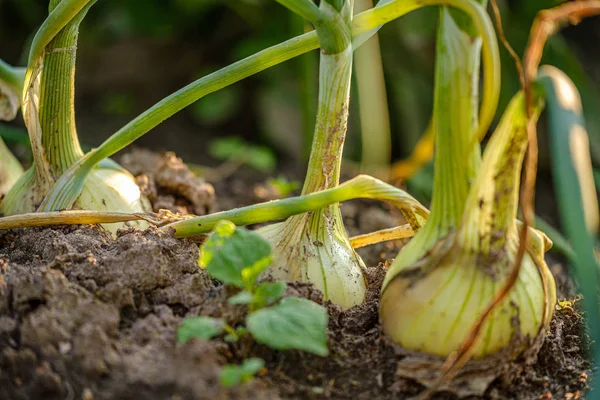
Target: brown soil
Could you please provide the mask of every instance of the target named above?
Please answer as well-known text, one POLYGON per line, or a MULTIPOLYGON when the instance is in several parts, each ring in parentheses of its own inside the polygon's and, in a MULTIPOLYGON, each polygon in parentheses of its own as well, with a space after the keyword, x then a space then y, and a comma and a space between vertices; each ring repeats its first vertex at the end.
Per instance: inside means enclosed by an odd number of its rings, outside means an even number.
POLYGON ((155 213, 164 208, 174 213, 203 215, 213 210, 215 193, 213 186, 193 174, 185 163, 172 152, 168 152, 161 154, 143 149, 133 149, 132 151, 123 155, 119 161, 122 166, 130 171, 136 178, 136 182, 144 194, 151 202, 155 213))
MULTIPOLYGON (((370 290, 366 303, 346 311, 328 303, 330 357, 324 358, 297 351, 278 352, 250 341, 231 344, 218 340, 209 341, 193 340, 182 346, 175 343, 176 331, 184 316, 205 315, 224 318, 233 326, 243 323, 246 308, 227 304, 228 290, 197 268, 198 246, 190 241, 174 239, 171 235, 152 228, 142 232, 130 229, 120 231, 115 240, 95 226, 0 231, 0 399, 404 399, 418 395, 424 388, 416 382, 397 376, 396 367, 402 356, 382 337, 377 315, 379 290, 385 271, 384 261, 398 252, 398 243, 381 244, 361 251, 366 263, 370 290), (251 355, 266 359, 267 369, 253 382, 232 390, 221 389, 217 379, 221 365, 230 362, 236 363, 251 355)), ((558 305, 550 332, 534 365, 515 369, 511 374, 495 380, 482 396, 469 398, 504 399, 578 399, 587 388, 590 365, 585 356, 588 341, 583 331, 583 320, 576 302, 558 305)), ((396 213, 374 203, 360 202, 344 206, 343 211, 351 234, 384 228, 395 222, 396 213)), ((216 207, 234 202, 238 205, 256 201, 251 180, 215 184, 218 197, 230 195, 226 187, 238 187, 240 198, 225 197, 216 207)), ((321 302, 321 294, 309 285, 295 283, 288 288, 288 295, 302 296, 321 302)), ((559 265, 553 269, 558 272, 560 296, 575 295, 559 265)), ((439 393, 435 399, 455 399, 451 393, 439 393)))

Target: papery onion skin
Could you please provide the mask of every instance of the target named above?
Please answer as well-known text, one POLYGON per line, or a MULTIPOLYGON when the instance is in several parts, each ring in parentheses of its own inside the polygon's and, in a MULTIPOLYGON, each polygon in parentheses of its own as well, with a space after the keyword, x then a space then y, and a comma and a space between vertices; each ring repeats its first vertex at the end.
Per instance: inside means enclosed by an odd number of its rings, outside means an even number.
MULTIPOLYGON (((151 211, 149 201, 143 196, 132 175, 112 162, 105 162, 94 168, 85 181, 84 189, 75 204, 74 209, 135 213, 142 213, 151 211)), ((35 203, 34 191, 38 190, 34 168, 30 168, 14 185, 12 189, 7 194, 0 208, 6 216, 35 212, 39 204, 35 203)), ((125 223, 102 224, 104 228, 114 233, 120 228, 130 226, 142 229, 147 227, 148 223, 144 221, 133 221, 125 223)))
POLYGON ((346 309, 362 303, 366 295, 366 284, 363 275, 364 263, 358 254, 353 250, 345 233, 341 224, 341 216, 337 219, 330 220, 321 209, 313 213, 290 217, 286 222, 267 226, 257 231, 271 243, 273 250, 273 263, 268 272, 271 278, 279 280, 309 282, 324 294, 324 298, 346 309))

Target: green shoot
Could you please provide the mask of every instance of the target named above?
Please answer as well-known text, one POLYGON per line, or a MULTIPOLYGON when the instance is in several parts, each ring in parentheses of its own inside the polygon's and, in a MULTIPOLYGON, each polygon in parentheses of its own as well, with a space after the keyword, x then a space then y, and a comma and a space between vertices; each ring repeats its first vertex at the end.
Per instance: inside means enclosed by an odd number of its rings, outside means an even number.
MULTIPOLYGON (((237 227, 228 221, 220 221, 201 249, 200 263, 210 276, 240 290, 237 294, 229 298, 229 304, 244 304, 248 306, 249 313, 246 318, 247 332, 257 341, 277 350, 286 350, 293 349, 307 351, 323 356, 328 354, 326 342, 327 312, 323 307, 307 299, 291 297, 283 298, 286 286, 285 282, 260 282, 259 278, 271 262, 271 247, 259 234, 237 227)), ((192 338, 197 337, 207 340, 226 332, 229 340, 237 341, 239 335, 245 331, 230 326, 220 319, 205 317, 192 317, 185 319, 178 331, 178 341, 182 343, 192 338)))
POLYGON ((274 154, 269 148, 262 146, 250 144, 238 137, 230 137, 217 139, 211 142, 209 146, 209 152, 211 156, 221 161, 225 161, 229 164, 233 164, 239 167, 247 165, 260 172, 269 173, 274 171, 276 166, 276 159, 274 154))
POLYGON ((228 220, 239 226, 271 221, 286 218, 298 214, 310 212, 332 204, 359 198, 382 200, 396 206, 403 214, 415 231, 423 225, 429 214, 428 210, 404 191, 374 178, 364 175, 360 175, 334 188, 300 196, 262 203, 207 215, 182 220, 165 225, 162 229, 174 229, 177 237, 191 236, 209 232, 222 220, 228 220))
POLYGON ((275 178, 268 178, 266 184, 274 189, 277 194, 277 198, 283 198, 287 197, 294 191, 300 188, 300 182, 296 181, 291 181, 286 178, 282 176, 275 178))
POLYGON ((229 364, 224 366, 219 377, 219 381, 222 386, 228 388, 234 387, 248 382, 253 379, 253 377, 263 369, 265 364, 264 360, 255 357, 246 359, 238 366, 229 364))

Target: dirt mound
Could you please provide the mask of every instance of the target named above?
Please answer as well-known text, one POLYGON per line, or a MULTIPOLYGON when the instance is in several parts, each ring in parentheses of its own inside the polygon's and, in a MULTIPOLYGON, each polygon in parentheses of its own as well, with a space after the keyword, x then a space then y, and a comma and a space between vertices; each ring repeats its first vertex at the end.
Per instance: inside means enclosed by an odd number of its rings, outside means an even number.
POLYGON ((76 398, 97 399, 165 399, 177 394, 182 398, 205 399, 227 398, 260 399, 277 397, 257 382, 228 393, 218 385, 219 368, 225 361, 219 343, 194 340, 183 346, 176 346, 175 335, 182 316, 192 309, 218 315, 225 305, 225 288, 216 284, 197 268, 198 246, 151 229, 144 232, 129 230, 121 231, 115 241, 106 233, 92 227, 56 229, 31 229, 20 232, 0 232, 0 256, 2 268, 0 279, 0 399, 55 399, 76 398))

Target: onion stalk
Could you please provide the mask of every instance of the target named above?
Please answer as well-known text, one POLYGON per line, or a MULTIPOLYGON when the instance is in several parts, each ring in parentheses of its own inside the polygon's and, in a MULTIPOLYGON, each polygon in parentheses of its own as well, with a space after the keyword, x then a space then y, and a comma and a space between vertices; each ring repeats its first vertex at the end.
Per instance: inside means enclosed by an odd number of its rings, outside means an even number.
MULTIPOLYGON (((363 302, 366 292, 365 280, 362 275, 364 264, 352 247, 344 227, 339 206, 336 204, 309 214, 294 216, 282 223, 265 227, 258 231, 272 243, 274 261, 269 273, 273 279, 310 282, 323 292, 325 298, 345 308, 351 307, 363 302)), ((339 184, 340 168, 347 123, 353 49, 351 39, 351 24, 353 1, 328 2, 323 0, 318 7, 322 15, 317 17, 304 14, 315 25, 323 50, 320 56, 320 81, 318 111, 313 143, 303 194, 334 187, 339 184)), ((279 1, 294 11, 298 11, 286 1, 279 1)), ((393 6, 399 7, 397 3, 390 2, 381 7, 393 6)), ((485 24, 479 19, 479 27, 485 24)), ((306 8, 311 7, 307 1, 306 8)))
MULTIPOLYGON (((325 299, 346 308, 362 303, 366 294, 366 285, 362 272, 364 265, 361 259, 351 246, 343 222, 338 204, 333 204, 328 207, 292 217, 282 223, 268 226, 257 230, 271 243, 273 262, 267 273, 275 280, 310 282, 323 293, 325 299)), ((343 148, 347 126, 353 55, 352 38, 352 20, 354 0, 341 1, 323 0, 313 14, 304 13, 315 26, 322 48, 320 57, 318 107, 312 147, 302 195, 333 188, 339 184, 343 148)), ((298 11, 286 1, 279 1, 294 11, 298 11)), ((310 1, 301 1, 294 4, 305 4, 309 7, 310 1)))

